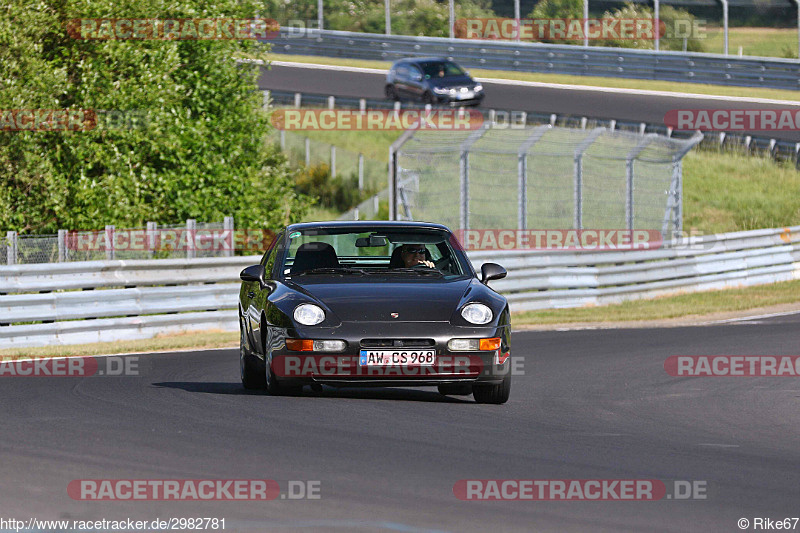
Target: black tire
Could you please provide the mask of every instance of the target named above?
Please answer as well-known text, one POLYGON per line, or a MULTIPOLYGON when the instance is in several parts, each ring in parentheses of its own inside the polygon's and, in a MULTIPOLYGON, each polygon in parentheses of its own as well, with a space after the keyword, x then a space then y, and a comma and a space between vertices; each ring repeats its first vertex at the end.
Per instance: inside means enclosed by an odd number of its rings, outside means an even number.
POLYGON ((267 365, 264 374, 267 392, 273 396, 296 396, 301 394, 303 386, 301 385, 289 385, 280 383, 272 370, 271 365, 267 365))
POLYGON ((438 102, 436 98, 430 91, 424 93, 422 99, 425 104, 435 105, 439 103, 438 102))
POLYGON ((510 396, 511 382, 510 376, 506 376, 500 384, 493 385, 491 384, 477 384, 473 385, 473 393, 476 403, 489 404, 501 404, 506 403, 510 396))
POLYGON ((468 384, 463 384, 456 383, 452 384, 446 384, 438 385, 438 389, 439 393, 443 395, 462 396, 467 396, 472 394, 472 387, 468 384))
POLYGON ((260 360, 250 351, 244 330, 240 323, 240 375, 242 383, 245 389, 252 390, 264 389, 267 385, 265 377, 263 362, 260 360))
POLYGON ((386 98, 392 101, 399 101, 399 97, 397 95, 393 85, 386 85, 385 88, 385 92, 386 98))

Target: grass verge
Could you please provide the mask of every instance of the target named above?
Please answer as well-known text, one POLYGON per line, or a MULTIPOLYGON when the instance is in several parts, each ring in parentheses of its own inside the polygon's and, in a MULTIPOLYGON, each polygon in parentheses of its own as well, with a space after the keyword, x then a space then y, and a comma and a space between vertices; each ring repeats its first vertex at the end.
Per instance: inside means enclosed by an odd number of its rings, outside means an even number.
MULTIPOLYGON (((494 78, 511 80, 600 87, 658 91, 752 98, 762 98, 795 101, 800 101, 800 92, 776 89, 723 86, 693 83, 668 82, 648 80, 536 73, 483 69, 469 69, 471 76, 482 78, 494 78)), ((380 69, 388 71, 391 62, 326 57, 277 54, 271 54, 270 60, 380 69)))
POLYGON ((238 347, 239 332, 227 332, 219 330, 210 331, 188 331, 180 334, 160 335, 150 339, 132 340, 113 342, 25 348, 16 348, 0 350, 0 358, 6 359, 33 358, 71 356, 87 356, 109 354, 170 351, 184 349, 205 349, 227 347, 238 347))
POLYGON ((690 319, 727 312, 734 312, 800 302, 800 280, 742 288, 699 292, 644 300, 637 300, 605 306, 521 312, 513 314, 512 321, 513 326, 581 323, 600 323, 645 321, 681 318, 690 319))

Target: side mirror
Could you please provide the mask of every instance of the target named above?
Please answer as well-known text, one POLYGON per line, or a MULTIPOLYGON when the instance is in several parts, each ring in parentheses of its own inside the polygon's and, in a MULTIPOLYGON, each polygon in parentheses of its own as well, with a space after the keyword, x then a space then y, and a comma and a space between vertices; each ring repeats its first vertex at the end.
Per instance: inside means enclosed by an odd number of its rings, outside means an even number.
POLYGON ((481 282, 485 284, 489 281, 499 279, 505 278, 507 275, 507 271, 501 266, 495 263, 484 263, 481 268, 481 272, 482 276, 481 282))
POLYGON ((265 280, 266 272, 264 266, 260 264, 256 264, 245 268, 240 274, 240 280, 248 282, 259 282, 261 288, 266 287, 266 278, 265 280))

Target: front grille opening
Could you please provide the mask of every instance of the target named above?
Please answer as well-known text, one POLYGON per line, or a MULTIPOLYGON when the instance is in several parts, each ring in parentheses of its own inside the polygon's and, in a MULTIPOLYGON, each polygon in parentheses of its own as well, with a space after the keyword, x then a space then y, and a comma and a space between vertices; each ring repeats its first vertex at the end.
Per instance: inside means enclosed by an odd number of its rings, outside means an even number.
POLYGON ((403 338, 405 339, 363 339, 359 342, 362 348, 393 348, 416 347, 434 347, 435 343, 434 339, 423 339, 419 338, 413 339, 403 338))

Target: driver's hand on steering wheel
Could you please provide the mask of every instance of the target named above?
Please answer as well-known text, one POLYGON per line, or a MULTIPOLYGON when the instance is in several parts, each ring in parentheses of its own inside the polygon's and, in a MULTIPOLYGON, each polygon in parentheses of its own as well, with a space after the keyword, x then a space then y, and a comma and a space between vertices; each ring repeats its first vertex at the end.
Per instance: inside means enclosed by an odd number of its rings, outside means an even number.
POLYGON ((424 265, 430 268, 435 268, 435 266, 433 262, 432 261, 424 260, 420 260, 417 265, 424 265))

